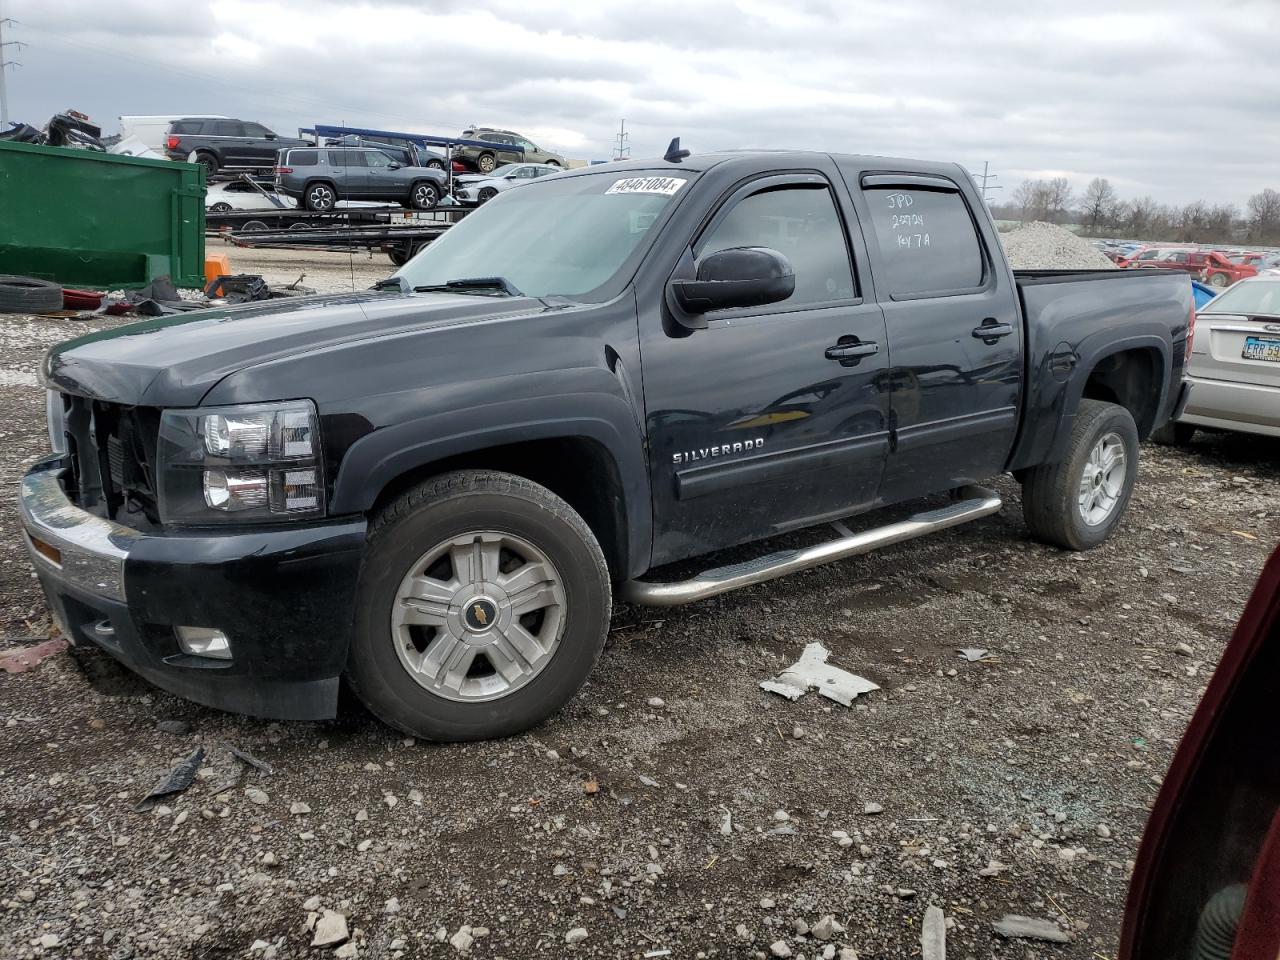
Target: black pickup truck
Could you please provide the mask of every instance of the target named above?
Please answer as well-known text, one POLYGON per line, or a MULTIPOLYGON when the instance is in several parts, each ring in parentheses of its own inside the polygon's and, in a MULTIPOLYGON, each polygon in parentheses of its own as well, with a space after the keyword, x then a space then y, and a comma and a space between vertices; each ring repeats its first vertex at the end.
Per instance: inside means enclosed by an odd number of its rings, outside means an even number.
POLYGON ((622 162, 554 175, 496 197, 370 291, 224 308, 141 322, 56 346, 45 363, 53 452, 22 479, 20 508, 33 563, 64 632, 77 644, 95 643, 162 688, 215 707, 280 718, 331 717, 343 677, 376 715, 407 733, 445 741, 511 734, 539 722, 571 698, 601 653, 615 595, 639 604, 679 604, 992 514, 1001 498, 975 483, 1009 471, 1022 482, 1024 517, 1034 535, 1067 549, 1089 549, 1116 530, 1133 488, 1141 440, 1185 403, 1184 362, 1195 320, 1189 283, 1161 272, 1013 273, 971 178, 959 165, 843 155, 746 152, 690 157, 674 149, 663 160, 622 162), (655 568, 728 547, 831 522, 830 538, 672 581, 655 568), (841 518, 938 494, 910 516, 854 533, 841 518))

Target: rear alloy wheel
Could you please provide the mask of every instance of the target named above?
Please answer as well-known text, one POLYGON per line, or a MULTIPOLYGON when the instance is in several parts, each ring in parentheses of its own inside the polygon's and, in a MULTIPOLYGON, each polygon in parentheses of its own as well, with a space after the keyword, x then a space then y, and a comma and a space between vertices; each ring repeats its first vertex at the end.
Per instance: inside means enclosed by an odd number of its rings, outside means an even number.
POLYGON ((231 204, 226 202, 220 201, 211 205, 208 212, 218 214, 230 212, 234 209, 231 204))
POLYGON ((598 543, 583 519, 551 491, 515 475, 486 471, 460 471, 429 480, 387 506, 371 524, 347 674, 351 687, 377 717, 411 735, 442 741, 482 739, 517 734, 542 721, 570 699, 595 665, 607 633, 611 597, 608 570, 598 543))
POLYGON ((1209 284, 1216 288, 1223 288, 1229 285, 1230 279, 1227 274, 1220 272, 1215 272, 1210 275, 1208 279, 1209 284))
POLYGON ((1082 400, 1076 415, 1068 448, 1062 461, 1027 469, 1022 480, 1024 519, 1034 536, 1070 550, 1087 550, 1105 541, 1118 525, 1128 505, 1136 477, 1138 461, 1138 430, 1128 409, 1098 400, 1082 400))
POLYGON ((482 189, 478 192, 477 199, 478 203, 481 204, 485 203, 497 195, 498 191, 490 186, 482 189))
POLYGON ((433 183, 423 182, 414 185, 411 192, 411 203, 414 208, 420 210, 429 210, 435 207, 439 200, 439 190, 433 183))
POLYGON ((494 155, 490 153, 482 153, 477 160, 477 167, 480 172, 485 173, 490 173, 496 167, 496 161, 494 155))
POLYGON ((316 183, 308 187, 305 194, 305 204, 308 209, 315 212, 328 212, 334 209, 337 199, 335 190, 326 183, 316 183))

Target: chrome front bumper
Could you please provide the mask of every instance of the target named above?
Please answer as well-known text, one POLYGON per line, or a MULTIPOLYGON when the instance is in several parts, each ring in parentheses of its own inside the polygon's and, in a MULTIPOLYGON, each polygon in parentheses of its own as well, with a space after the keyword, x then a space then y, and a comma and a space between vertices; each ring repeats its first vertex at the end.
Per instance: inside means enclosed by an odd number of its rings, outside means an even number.
POLYGON ((49 570, 66 583, 92 594, 122 602, 126 600, 124 568, 130 549, 145 536, 137 531, 80 509, 72 503, 62 487, 61 478, 65 471, 58 457, 37 464, 21 479, 19 509, 26 545, 34 564, 49 570))

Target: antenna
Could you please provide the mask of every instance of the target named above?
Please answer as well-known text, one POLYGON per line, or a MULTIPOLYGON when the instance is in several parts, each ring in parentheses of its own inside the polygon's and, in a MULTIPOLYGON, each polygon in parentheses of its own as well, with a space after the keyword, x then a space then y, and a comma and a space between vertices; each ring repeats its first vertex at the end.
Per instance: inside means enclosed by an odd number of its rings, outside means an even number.
POLYGON ((5 59, 5 48, 12 46, 18 49, 28 45, 23 42, 14 40, 4 41, 3 30, 6 25, 14 25, 18 22, 8 18, 0 17, 0 132, 8 131, 9 125, 9 118, 6 79, 6 72, 9 67, 19 67, 23 65, 19 62, 5 59))
POLYGON ((678 163, 692 154, 688 149, 681 149, 679 136, 672 139, 663 158, 665 162, 678 163))

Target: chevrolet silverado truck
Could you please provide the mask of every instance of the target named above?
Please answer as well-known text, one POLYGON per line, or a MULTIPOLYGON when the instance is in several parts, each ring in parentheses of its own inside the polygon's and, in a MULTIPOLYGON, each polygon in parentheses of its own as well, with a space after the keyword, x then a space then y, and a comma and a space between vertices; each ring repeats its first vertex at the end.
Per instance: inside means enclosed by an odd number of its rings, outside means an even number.
POLYGON ((1134 487, 1141 440, 1181 409, 1194 314, 1187 277, 1158 271, 1013 272, 972 178, 957 164, 801 152, 740 152, 691 157, 675 143, 665 157, 572 170, 497 196, 370 290, 222 308, 139 322, 53 347, 43 365, 53 452, 23 477, 19 505, 31 559, 62 630, 76 644, 95 644, 165 690, 214 707, 279 719, 332 717, 343 679, 378 718, 414 736, 453 741, 513 734, 540 722, 574 695, 602 652, 614 598, 660 606, 685 603, 987 516, 1001 508, 1001 497, 977 483, 1008 472, 1021 482, 1024 518, 1034 536, 1068 550, 1090 549, 1116 531, 1134 487), (761 555, 680 578, 659 568, 724 549, 829 524, 833 532, 806 546, 737 551, 761 555), (887 507, 910 516, 850 530, 846 518, 887 507))

